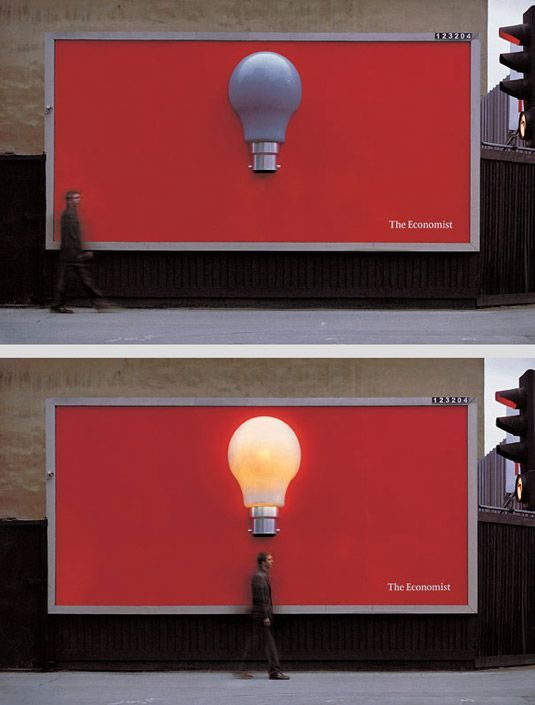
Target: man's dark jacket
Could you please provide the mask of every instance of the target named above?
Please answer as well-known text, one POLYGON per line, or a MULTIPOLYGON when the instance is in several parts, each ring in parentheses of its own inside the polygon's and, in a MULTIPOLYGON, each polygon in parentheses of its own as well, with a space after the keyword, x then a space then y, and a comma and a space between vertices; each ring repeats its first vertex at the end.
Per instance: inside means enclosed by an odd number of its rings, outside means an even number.
POLYGON ((252 577, 252 615, 255 620, 261 621, 267 618, 273 621, 273 610, 271 592, 271 587, 268 575, 264 570, 258 570, 252 577))
POLYGON ((82 250, 81 228, 79 219, 76 210, 71 208, 66 208, 61 215, 61 245, 60 260, 67 262, 75 262, 79 261, 82 250))

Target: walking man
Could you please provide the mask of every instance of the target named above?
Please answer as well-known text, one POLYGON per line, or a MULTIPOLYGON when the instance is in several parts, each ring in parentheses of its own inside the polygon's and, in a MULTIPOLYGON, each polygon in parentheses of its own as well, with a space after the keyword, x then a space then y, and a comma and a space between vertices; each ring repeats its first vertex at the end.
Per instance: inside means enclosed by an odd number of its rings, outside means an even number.
MULTIPOLYGON (((273 609, 269 574, 274 562, 272 555, 261 551, 257 557, 258 570, 252 577, 252 641, 254 645, 258 643, 262 645, 267 659, 269 678, 275 680, 288 680, 289 676, 282 673, 277 649, 271 630, 273 622, 273 609)), ((251 677, 249 673, 244 673, 242 677, 251 677)), ((246 647, 246 653, 250 649, 246 647)))
POLYGON ((82 243, 81 227, 77 209, 81 199, 79 191, 68 191, 65 196, 66 202, 66 207, 61 216, 61 240, 60 259, 56 285, 52 303, 50 309, 53 313, 74 313, 71 309, 65 307, 65 296, 69 279, 72 273, 76 274, 90 296, 94 306, 100 311, 109 308, 109 304, 104 300, 102 292, 96 286, 87 261, 92 258, 92 253, 83 250, 82 243))

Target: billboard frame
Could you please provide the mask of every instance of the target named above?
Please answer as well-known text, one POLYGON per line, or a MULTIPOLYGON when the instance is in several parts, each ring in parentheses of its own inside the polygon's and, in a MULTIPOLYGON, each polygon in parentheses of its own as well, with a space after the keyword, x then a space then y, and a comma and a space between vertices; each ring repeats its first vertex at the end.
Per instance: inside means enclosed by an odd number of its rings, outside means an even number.
MULTIPOLYGON (((480 41, 478 33, 470 33, 470 39, 452 40, 451 43, 470 43, 470 168, 469 209, 470 237, 468 242, 456 243, 416 243, 372 242, 347 243, 335 242, 105 242, 86 242, 86 248, 97 251, 197 251, 290 252, 294 251, 327 252, 478 252, 480 248, 480 41)), ((55 42, 68 40, 119 41, 207 41, 222 42, 226 41, 351 42, 426 42, 445 41, 437 39, 436 33, 215 33, 132 32, 75 32, 71 33, 45 33, 45 110, 46 196, 46 232, 45 245, 47 250, 59 250, 60 243, 54 240, 54 156, 55 42)))
MULTIPOLYGON (((99 606, 57 605, 55 600, 56 588, 56 480, 56 455, 55 451, 56 431, 56 408, 70 406, 164 407, 241 406, 314 406, 318 407, 369 406, 397 407, 410 406, 442 406, 429 397, 320 398, 316 397, 276 398, 192 397, 141 397, 100 398, 96 397, 70 397, 66 398, 47 398, 45 415, 46 435, 46 514, 48 525, 47 545, 48 549, 48 614, 244 614, 249 608, 244 605, 233 606, 223 605, 198 606, 184 605, 156 606, 99 606)), ((467 401, 454 406, 467 406, 467 603, 459 605, 302 605, 280 606, 275 610, 279 614, 477 614, 478 598, 477 571, 477 518, 478 514, 477 493, 477 401, 472 397, 467 397, 467 401)))

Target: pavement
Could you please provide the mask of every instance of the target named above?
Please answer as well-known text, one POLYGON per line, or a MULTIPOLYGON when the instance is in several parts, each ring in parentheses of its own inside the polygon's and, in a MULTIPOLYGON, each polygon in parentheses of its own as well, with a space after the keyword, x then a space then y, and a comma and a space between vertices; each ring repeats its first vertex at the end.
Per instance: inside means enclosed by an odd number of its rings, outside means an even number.
POLYGON ((14 672, 0 673, 0 705, 249 705, 382 705, 535 705, 535 666, 468 672, 290 672, 290 681, 269 681, 265 673, 254 673, 253 680, 240 680, 225 672, 171 672, 129 673, 107 672, 14 672))
POLYGON ((74 314, 53 314, 46 308, 0 307, 0 344, 78 345, 93 344, 120 345, 159 345, 163 344, 186 345, 258 345, 419 344, 535 344, 535 304, 478 310, 408 310, 260 309, 227 309, 185 308, 151 309, 115 308, 101 314, 90 308, 74 308, 74 314))

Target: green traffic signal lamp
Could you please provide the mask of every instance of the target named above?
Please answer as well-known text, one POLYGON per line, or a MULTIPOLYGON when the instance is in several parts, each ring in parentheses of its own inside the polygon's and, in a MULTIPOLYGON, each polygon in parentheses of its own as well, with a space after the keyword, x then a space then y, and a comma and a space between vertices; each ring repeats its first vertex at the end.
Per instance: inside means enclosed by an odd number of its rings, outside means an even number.
POLYGON ((518 129, 520 138, 527 141, 533 140, 535 136, 535 108, 526 111, 522 111, 519 116, 519 122, 518 129))
POLYGON ((515 497, 518 502, 524 504, 527 508, 532 510, 535 509, 535 470, 531 470, 526 473, 521 473, 516 476, 515 485, 515 497))

